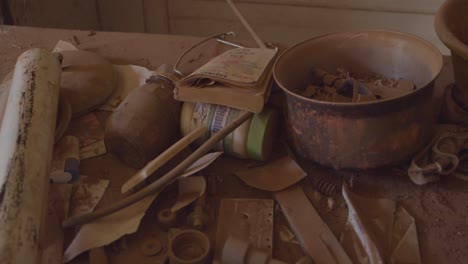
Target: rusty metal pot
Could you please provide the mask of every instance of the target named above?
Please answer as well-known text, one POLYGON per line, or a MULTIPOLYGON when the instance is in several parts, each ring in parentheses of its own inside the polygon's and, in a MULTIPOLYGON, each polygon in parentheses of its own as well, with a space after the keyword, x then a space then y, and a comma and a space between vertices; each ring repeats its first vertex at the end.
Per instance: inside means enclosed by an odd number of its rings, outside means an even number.
POLYGON ((456 90, 457 102, 461 103, 463 107, 468 107, 468 26, 468 16, 465 14, 468 9, 468 1, 464 0, 447 0, 440 8, 437 13, 435 21, 435 29, 437 34, 440 39, 451 51, 455 80, 458 87, 456 90))
POLYGON ((441 55, 437 48, 426 41, 414 36, 396 32, 380 31, 362 31, 358 32, 337 33, 325 35, 306 40, 285 51, 278 59, 274 67, 274 77, 278 85, 285 92, 287 104, 286 115, 287 132, 293 148, 297 154, 303 158, 313 160, 324 165, 339 168, 367 169, 392 164, 409 158, 429 141, 433 134, 435 122, 435 115, 433 109, 433 94, 434 82, 441 70, 443 64, 441 55), (338 67, 344 67, 351 72, 362 73, 368 72, 380 74, 389 78, 414 80, 417 88, 414 92, 395 98, 371 102, 353 103, 339 103, 319 101, 303 97, 299 95, 309 82, 311 77, 312 67, 320 67, 334 73, 338 67))

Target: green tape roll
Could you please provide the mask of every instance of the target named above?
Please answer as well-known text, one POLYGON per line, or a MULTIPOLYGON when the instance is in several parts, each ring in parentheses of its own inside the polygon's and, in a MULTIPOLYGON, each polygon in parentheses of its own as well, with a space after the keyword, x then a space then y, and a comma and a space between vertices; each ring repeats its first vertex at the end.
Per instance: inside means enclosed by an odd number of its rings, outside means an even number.
POLYGON ((255 114, 252 120, 248 136, 247 143, 247 150, 249 158, 262 161, 267 160, 271 152, 273 145, 273 141, 276 134, 278 118, 276 110, 271 108, 265 107, 261 113, 255 114))

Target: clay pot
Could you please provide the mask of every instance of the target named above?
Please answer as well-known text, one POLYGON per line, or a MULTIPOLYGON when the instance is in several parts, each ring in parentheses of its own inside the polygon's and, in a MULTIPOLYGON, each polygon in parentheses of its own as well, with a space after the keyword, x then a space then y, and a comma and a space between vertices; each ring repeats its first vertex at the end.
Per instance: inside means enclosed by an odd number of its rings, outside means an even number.
POLYGON ((468 106, 468 26, 468 16, 465 14, 468 9, 468 1, 464 0, 447 0, 440 8, 436 15, 435 24, 435 29, 437 34, 440 39, 451 51, 455 80, 458 87, 456 94, 458 102, 463 104, 464 107, 468 106))
POLYGON ((339 168, 367 169, 396 163, 409 158, 426 144, 432 136, 435 123, 432 101, 434 82, 441 70, 443 64, 441 55, 437 48, 428 42, 412 35, 395 32, 381 31, 361 31, 330 34, 306 40, 290 48, 279 57, 274 67, 274 77, 278 85, 286 95, 286 119, 288 136, 295 152, 302 158, 312 160, 324 165, 339 168), (414 80, 417 90, 399 97, 370 102, 348 103, 325 102, 307 98, 300 95, 311 79, 311 72, 314 67, 322 68, 330 72, 336 72, 337 68, 343 67, 349 71, 357 73, 377 73, 388 78, 414 80))

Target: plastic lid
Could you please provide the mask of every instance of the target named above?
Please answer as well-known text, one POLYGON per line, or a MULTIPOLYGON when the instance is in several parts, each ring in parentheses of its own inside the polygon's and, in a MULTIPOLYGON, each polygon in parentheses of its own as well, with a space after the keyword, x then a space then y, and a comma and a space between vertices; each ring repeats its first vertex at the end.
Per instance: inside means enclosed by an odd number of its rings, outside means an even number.
POLYGON ((260 160, 264 160, 268 159, 272 149, 273 145, 273 141, 276 134, 277 126, 277 111, 271 108, 265 107, 261 113, 255 114, 252 120, 249 132, 247 143, 247 149, 248 155, 251 159, 260 160))

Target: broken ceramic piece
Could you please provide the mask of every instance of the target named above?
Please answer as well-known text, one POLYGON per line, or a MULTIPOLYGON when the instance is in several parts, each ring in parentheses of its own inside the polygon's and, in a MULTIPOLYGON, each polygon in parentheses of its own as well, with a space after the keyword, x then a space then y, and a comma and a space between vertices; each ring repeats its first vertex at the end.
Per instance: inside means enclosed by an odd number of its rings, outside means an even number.
POLYGON ((182 178, 178 180, 178 196, 175 203, 170 209, 172 213, 174 213, 187 206, 202 196, 205 192, 206 186, 206 182, 204 176, 194 176, 182 178))

